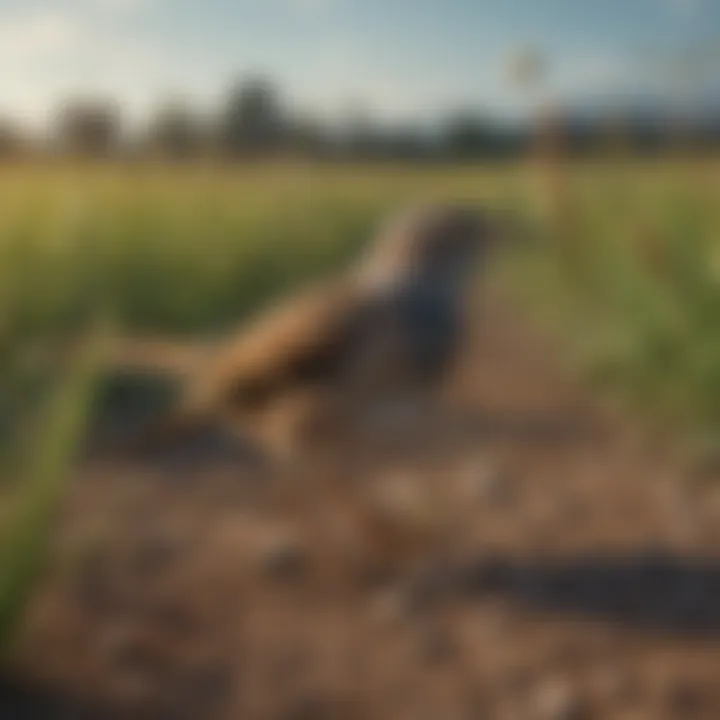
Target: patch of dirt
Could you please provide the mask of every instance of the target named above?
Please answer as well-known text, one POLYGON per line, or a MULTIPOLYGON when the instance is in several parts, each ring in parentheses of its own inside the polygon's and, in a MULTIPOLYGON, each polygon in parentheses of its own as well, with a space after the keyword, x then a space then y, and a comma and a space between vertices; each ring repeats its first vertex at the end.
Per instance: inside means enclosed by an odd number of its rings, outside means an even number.
POLYGON ((691 487, 666 452, 638 442, 632 429, 609 422, 562 369, 554 350, 532 332, 504 301, 491 298, 484 310, 478 339, 448 391, 448 413, 425 419, 405 440, 375 438, 331 448, 311 466, 279 476, 206 446, 205 456, 188 463, 87 462, 70 500, 55 544, 53 570, 30 610, 13 664, 17 684, 0 687, 0 718, 374 718, 452 719, 719 718, 720 708, 720 490, 691 487))

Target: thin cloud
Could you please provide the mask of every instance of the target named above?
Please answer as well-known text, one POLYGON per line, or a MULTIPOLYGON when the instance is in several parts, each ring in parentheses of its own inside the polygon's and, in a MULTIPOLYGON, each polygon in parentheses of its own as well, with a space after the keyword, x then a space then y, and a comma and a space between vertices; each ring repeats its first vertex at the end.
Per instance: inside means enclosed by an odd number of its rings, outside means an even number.
POLYGON ((97 10, 114 15, 127 15, 134 14, 147 8, 152 2, 152 0, 89 0, 89 5, 97 10))
POLYGON ((44 11, 26 15, 20 15, 0 20, 0 57, 5 62, 23 62, 41 60, 50 60, 58 54, 62 54, 77 45, 85 35, 85 28, 79 20, 70 15, 54 11, 44 11))
POLYGON ((118 99, 127 114, 138 116, 163 86, 165 69, 161 48, 109 23, 102 23, 95 15, 81 14, 77 5, 73 9, 37 11, 15 14, 0 20, 0 114, 20 118, 30 126, 40 128, 62 101, 69 97, 88 95, 118 99))
POLYGON ((293 8, 303 13, 312 14, 318 14, 326 12, 332 9, 337 4, 337 0, 287 0, 293 8))

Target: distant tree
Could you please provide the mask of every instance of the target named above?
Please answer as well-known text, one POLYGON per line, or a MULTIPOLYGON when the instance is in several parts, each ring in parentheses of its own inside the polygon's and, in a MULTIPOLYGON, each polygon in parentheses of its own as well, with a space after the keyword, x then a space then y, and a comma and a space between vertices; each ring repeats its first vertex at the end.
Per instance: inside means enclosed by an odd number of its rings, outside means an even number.
POLYGON ((698 140, 698 113, 704 101, 703 94, 707 92, 707 87, 713 87, 720 58, 720 43, 715 47, 707 47, 702 43, 695 47, 685 47, 668 55, 664 77, 666 89, 672 99, 672 108, 667 121, 669 133, 677 150, 681 152, 691 150, 698 140))
POLYGON ((381 131, 371 117, 369 112, 359 103, 351 103, 346 111, 344 119, 340 121, 340 134, 344 153, 352 157, 362 158, 368 158, 382 154, 383 148, 383 139, 381 131))
POLYGON ((412 127, 401 127, 389 133, 385 139, 384 146, 386 152, 393 158, 401 160, 421 160, 430 157, 435 151, 428 136, 419 130, 412 127))
POLYGON ((222 144, 226 151, 234 155, 265 153, 279 149, 285 139, 286 129, 286 121, 278 90, 270 81, 260 78, 254 78, 239 85, 231 91, 225 110, 221 119, 221 127, 220 131, 222 144))
POLYGON ((105 156, 113 154, 119 149, 121 141, 121 114, 117 104, 101 100, 92 99, 88 100, 76 100, 66 104, 61 110, 58 117, 57 135, 61 148, 71 153, 90 156, 105 156))
POLYGON ((5 158, 16 157, 26 152, 29 148, 29 143, 28 139, 17 124, 8 119, 0 118, 0 159, 5 158))
POLYGON ((203 152, 206 142, 206 135, 202 123, 190 107, 185 102, 173 101, 162 105, 151 120, 148 132, 147 145, 150 150, 175 159, 185 159, 197 156, 203 152))
POLYGON ((502 139, 496 128, 485 119, 472 113, 462 112, 451 118, 447 122, 445 132, 445 146, 449 155, 459 158, 473 158, 496 155, 502 151, 502 139))
POLYGON ((306 157, 323 157, 331 154, 333 144, 330 134, 323 126, 309 118, 295 118, 286 128, 288 149, 295 154, 306 157))

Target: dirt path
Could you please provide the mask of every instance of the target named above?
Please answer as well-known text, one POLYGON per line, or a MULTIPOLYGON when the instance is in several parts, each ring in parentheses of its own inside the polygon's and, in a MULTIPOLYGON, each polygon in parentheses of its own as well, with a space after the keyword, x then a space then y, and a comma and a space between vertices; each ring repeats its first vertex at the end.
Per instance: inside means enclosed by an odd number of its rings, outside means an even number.
POLYGON ((426 719, 720 718, 720 495, 708 489, 691 492, 669 463, 633 442, 626 431, 603 422, 576 387, 558 372, 552 353, 499 301, 488 303, 479 341, 453 384, 449 416, 434 419, 401 446, 369 441, 347 456, 337 451, 307 478, 263 478, 239 460, 210 456, 188 468, 91 465, 84 471, 68 507, 56 549, 56 568, 31 610, 16 662, 26 690, 6 688, 0 718, 391 718, 426 719))

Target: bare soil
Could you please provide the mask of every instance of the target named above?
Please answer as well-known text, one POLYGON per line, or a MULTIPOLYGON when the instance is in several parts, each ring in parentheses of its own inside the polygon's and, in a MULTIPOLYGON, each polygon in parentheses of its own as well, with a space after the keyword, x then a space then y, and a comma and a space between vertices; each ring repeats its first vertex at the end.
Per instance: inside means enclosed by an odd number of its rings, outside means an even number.
POLYGON ((59 526, 51 571, 30 609, 9 677, 0 686, 0 718, 298 719, 344 718, 452 719, 720 718, 720 485, 692 483, 667 450, 639 440, 632 427, 609 420, 563 368, 557 350, 531 329, 506 301, 492 297, 484 309, 478 337, 450 386, 445 408, 404 434, 342 442, 295 472, 271 473, 217 443, 148 463, 89 460, 82 469, 59 526))

